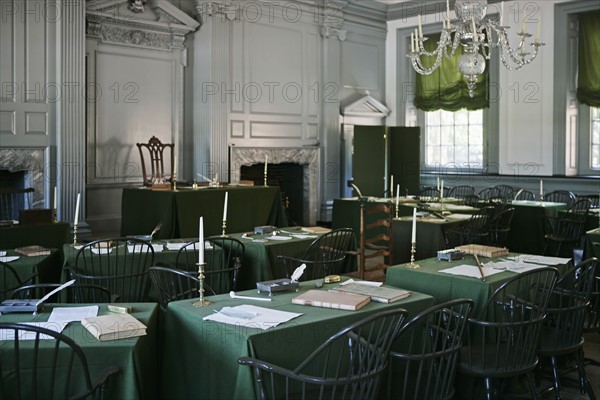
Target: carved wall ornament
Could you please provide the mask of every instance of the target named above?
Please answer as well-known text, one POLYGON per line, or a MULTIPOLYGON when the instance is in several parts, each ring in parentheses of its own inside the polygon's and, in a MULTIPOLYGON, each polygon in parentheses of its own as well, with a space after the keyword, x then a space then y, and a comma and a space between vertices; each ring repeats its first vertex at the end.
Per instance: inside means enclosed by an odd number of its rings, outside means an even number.
POLYGON ((130 0, 130 2, 129 9, 134 12, 137 13, 143 13, 144 11, 144 6, 146 2, 146 0, 130 0))

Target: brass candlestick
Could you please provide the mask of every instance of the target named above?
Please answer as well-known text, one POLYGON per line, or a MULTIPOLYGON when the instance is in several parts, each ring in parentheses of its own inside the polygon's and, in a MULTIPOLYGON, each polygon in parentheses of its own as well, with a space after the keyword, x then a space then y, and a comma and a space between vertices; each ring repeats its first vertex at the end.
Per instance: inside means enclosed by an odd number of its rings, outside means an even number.
POLYGON ((77 240, 78 224, 74 224, 73 229, 73 244, 77 244, 78 243, 77 240))
POLYGON ((395 218, 398 219, 399 217, 399 208, 398 204, 396 204, 395 209, 395 218))
POLYGON ((177 191, 177 186, 176 173, 173 173, 173 178, 172 176, 173 181, 172 188, 173 191, 177 191))
POLYGON ((265 172, 264 177, 264 186, 268 186, 267 183, 267 175, 265 172))
POLYGON ((227 236, 226 233, 226 224, 227 226, 226 220, 223 220, 222 223, 222 235, 220 236, 224 237, 227 236))
POLYGON ((412 269, 416 269, 421 268, 420 265, 415 263, 416 244, 417 243, 413 242, 411 244, 411 257, 410 264, 405 267, 412 269))
POLYGON ((198 307, 203 307, 211 304, 213 303, 209 301, 204 299, 204 268, 206 264, 207 263, 197 263, 198 268, 199 290, 198 289, 199 295, 199 299, 197 302, 193 303, 193 306, 198 307))
POLYGON ((56 223, 58 222, 57 215, 57 210, 55 207, 53 210, 53 222, 56 223))

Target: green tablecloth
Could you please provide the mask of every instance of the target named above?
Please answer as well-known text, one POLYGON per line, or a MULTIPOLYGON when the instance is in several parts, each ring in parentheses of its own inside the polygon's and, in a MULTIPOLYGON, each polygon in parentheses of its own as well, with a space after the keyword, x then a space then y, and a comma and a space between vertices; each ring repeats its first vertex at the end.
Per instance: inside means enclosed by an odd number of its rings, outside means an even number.
MULTIPOLYGON (((496 274, 487 277, 485 282, 480 279, 466 276, 452 275, 438 271, 460 265, 472 265, 476 269, 476 264, 473 256, 467 255, 464 260, 449 261, 440 261, 434 258, 419 261, 420 269, 411 269, 403 265, 398 265, 387 268, 385 284, 392 286, 428 294, 436 298, 438 303, 460 298, 471 298, 474 302, 474 307, 472 315, 477 316, 481 311, 490 294, 504 282, 516 275, 514 272, 506 271, 496 274)), ((567 269, 565 264, 558 267, 561 272, 567 269)))
MULTIPOLYGON (((8 264, 13 267, 22 282, 37 272, 38 276, 33 283, 45 283, 60 282, 61 266, 61 253, 53 248, 50 255, 34 256, 24 256, 11 250, 7 251, 7 256, 18 256, 18 260, 10 261, 8 264)), ((10 275, 7 275, 7 279, 4 283, 5 288, 13 288, 18 286, 18 281, 9 279, 10 275)))
POLYGON ((174 238, 197 237, 199 216, 204 216, 204 230, 205 236, 222 234, 222 218, 225 192, 229 192, 228 207, 227 232, 238 232, 251 231, 255 226, 270 225, 286 228, 287 222, 278 187, 232 187, 223 188, 183 189, 176 191, 155 191, 145 188, 124 188, 122 196, 122 209, 121 232, 122 236, 131 235, 149 234, 158 223, 162 222, 162 227, 156 237, 162 239, 174 238))
POLYGON ((558 212, 567 206, 563 203, 542 203, 530 201, 518 201, 509 205, 509 207, 514 207, 515 211, 507 241, 507 246, 511 252, 515 252, 531 254, 543 254, 545 243, 546 226, 548 219, 556 218, 558 212))
POLYGON ((49 224, 17 225, 10 227, 0 227, 0 250, 11 249, 24 246, 33 245, 40 245, 47 248, 52 248, 61 249, 64 243, 72 241, 70 234, 70 225, 67 223, 51 223, 49 224))
MULTIPOLYGON (((446 248, 445 237, 445 230, 457 227, 465 221, 470 218, 470 215, 459 214, 449 215, 447 221, 435 218, 418 218, 416 226, 417 230, 416 235, 416 250, 415 259, 419 260, 437 256, 437 251, 446 248)), ((393 220, 393 247, 392 264, 399 264, 409 262, 411 257, 412 217, 402 217, 393 220)))
MULTIPOLYGON (((243 290, 256 288, 256 282, 285 277, 283 269, 277 259, 277 255, 299 256, 303 254, 315 238, 306 238, 302 239, 294 238, 285 241, 267 240, 263 242, 255 242, 241 238, 243 234, 232 234, 231 237, 239 239, 245 244, 245 257, 240 275, 238 279, 238 290, 243 290)), ((154 265, 167 265, 174 266, 178 250, 168 250, 165 246, 164 250, 154 252, 154 265)), ((74 267, 77 251, 71 243, 63 247, 65 258, 63 272, 68 267, 74 267)), ((186 242, 196 239, 176 239, 174 240, 156 240, 151 243, 165 245, 169 242, 186 242)), ((260 235, 254 235, 253 238, 265 238, 260 235)), ((288 228, 291 233, 296 228, 288 228)), ((67 278, 64 274, 63 281, 67 278)), ((353 266, 355 264, 347 264, 353 266)))
MULTIPOLYGON (((158 320, 157 303, 133 303, 133 315, 147 326, 147 335, 133 338, 102 342, 97 341, 79 322, 70 322, 62 332, 73 339, 82 349, 87 359, 90 369, 92 380, 98 377, 100 372, 110 366, 116 366, 120 368, 120 372, 110 378, 110 386, 104 397, 110 399, 130 400, 135 399, 154 399, 158 397, 157 390, 158 385, 157 374, 158 358, 157 354, 158 320)), ((0 322, 34 322, 47 321, 54 305, 47 305, 43 311, 37 315, 26 314, 22 313, 0 315, 0 322)), ((13 347, 8 342, 0 340, 0 354, 13 347)), ((31 348, 32 342, 21 342, 22 351, 26 351, 31 348)), ((99 316, 109 313, 105 305, 100 305, 99 316)), ((54 306, 71 307, 76 305, 60 304, 54 306)), ((47 345, 42 339, 42 346, 47 345)))
MULTIPOLYGON (((287 292, 274 295, 272 302, 244 301, 232 299, 227 295, 207 297, 215 303, 203 308, 196 308, 192 304, 195 300, 186 300, 170 303, 166 317, 163 368, 161 375, 161 396, 170 399, 255 399, 254 382, 250 368, 237 365, 237 361, 240 356, 252 355, 290 368, 304 358, 327 338, 340 329, 372 313, 393 307, 406 308, 411 316, 434 304, 433 297, 415 292, 408 298, 389 304, 371 303, 356 312, 295 305, 290 300, 301 293, 287 292), (234 306, 247 304, 304 314, 299 317, 272 329, 262 330, 251 327, 228 325, 201 319, 225 306, 234 306), (183 366, 178 369, 171 366, 183 366)), ((301 292, 315 288, 314 282, 301 282, 301 292)), ((256 296, 256 290, 243 294, 256 296)))
MULTIPOLYGON (((584 251, 583 256, 584 260, 591 257, 595 257, 600 259, 600 228, 596 228, 596 229, 588 231, 586 234, 584 251)), ((600 272, 597 273, 600 274, 600 272)))

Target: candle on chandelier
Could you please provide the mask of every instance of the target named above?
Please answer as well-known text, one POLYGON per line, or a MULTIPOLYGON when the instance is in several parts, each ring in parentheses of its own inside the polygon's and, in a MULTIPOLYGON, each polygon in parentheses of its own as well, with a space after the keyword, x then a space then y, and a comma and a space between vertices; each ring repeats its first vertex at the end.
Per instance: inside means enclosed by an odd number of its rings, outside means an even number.
POLYGON ((540 16, 537 23, 536 43, 540 43, 541 27, 541 19, 542 17, 540 16))
POLYGON ((203 217, 200 217, 199 220, 199 263, 202 264, 204 263, 204 236, 203 217))
POLYGON ((420 13, 418 16, 418 30, 419 38, 421 38, 423 37, 422 28, 422 21, 420 13))
POLYGON ((523 14, 522 27, 522 32, 523 34, 526 33, 526 27, 525 23, 527 15, 527 13, 525 9, 524 10, 523 14))
POLYGON ((478 42, 477 30, 476 29, 475 19, 473 18, 472 17, 472 22, 473 36, 473 40, 474 42, 478 42))
POLYGON ((499 25, 502 26, 503 26, 503 19, 504 7, 504 3, 503 0, 500 4, 500 20, 499 25))
POLYGON ((417 51, 421 50, 420 49, 418 33, 418 29, 416 27, 415 29, 415 46, 417 51))
POLYGON ((415 53, 415 43, 414 32, 411 32, 411 52, 415 53))
POLYGON ((450 9, 449 0, 446 0, 446 18, 448 22, 450 19, 450 9))

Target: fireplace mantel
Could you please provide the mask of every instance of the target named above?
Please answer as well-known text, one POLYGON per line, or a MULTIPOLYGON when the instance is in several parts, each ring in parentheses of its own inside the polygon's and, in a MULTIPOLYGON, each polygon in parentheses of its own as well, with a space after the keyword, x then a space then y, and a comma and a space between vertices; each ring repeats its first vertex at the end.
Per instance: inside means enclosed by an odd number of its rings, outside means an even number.
POLYGON ((292 163, 300 164, 304 166, 304 218, 303 225, 315 225, 317 220, 318 191, 319 191, 318 183, 319 147, 287 148, 271 148, 243 147, 231 146, 231 162, 230 166, 232 183, 238 183, 240 178, 240 170, 242 166, 247 166, 264 163, 266 155, 269 164, 292 163))

